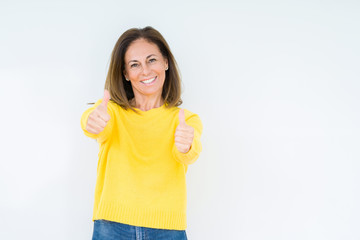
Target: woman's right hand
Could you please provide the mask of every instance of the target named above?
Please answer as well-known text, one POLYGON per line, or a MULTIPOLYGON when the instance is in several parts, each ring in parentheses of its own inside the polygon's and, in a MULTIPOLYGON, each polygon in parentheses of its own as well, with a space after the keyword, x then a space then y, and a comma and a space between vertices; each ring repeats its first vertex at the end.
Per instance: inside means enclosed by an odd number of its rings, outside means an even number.
POLYGON ((87 123, 86 130, 90 133, 94 134, 98 134, 103 131, 106 126, 108 121, 110 120, 110 116, 107 112, 107 105, 110 98, 110 94, 109 94, 108 90, 104 90, 104 95, 103 100, 90 114, 88 118, 87 123))

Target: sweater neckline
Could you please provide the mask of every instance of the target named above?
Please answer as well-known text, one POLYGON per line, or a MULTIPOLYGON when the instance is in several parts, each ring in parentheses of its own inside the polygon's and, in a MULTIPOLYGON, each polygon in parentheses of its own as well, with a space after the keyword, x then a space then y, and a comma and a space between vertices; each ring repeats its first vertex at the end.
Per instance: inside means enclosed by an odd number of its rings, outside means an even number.
POLYGON ((133 108, 139 112, 143 114, 149 114, 149 113, 161 111, 163 109, 164 109, 166 104, 165 103, 163 104, 159 107, 150 109, 146 111, 144 111, 138 108, 134 107, 133 108))

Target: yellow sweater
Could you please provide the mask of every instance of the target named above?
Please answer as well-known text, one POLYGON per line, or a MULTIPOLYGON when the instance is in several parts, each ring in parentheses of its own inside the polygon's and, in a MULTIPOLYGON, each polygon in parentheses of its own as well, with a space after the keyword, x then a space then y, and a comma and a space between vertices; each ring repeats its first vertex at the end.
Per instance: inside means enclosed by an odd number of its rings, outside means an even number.
POLYGON ((96 139, 99 144, 99 148, 94 207, 92 220, 103 219, 137 226, 166 229, 185 230, 187 226, 186 221, 186 206, 187 202, 186 187, 186 174, 188 165, 193 163, 197 160, 202 149, 200 138, 202 131, 202 124, 199 116, 185 109, 185 117, 186 123, 194 128, 194 140, 188 153, 180 153, 176 148, 174 138, 176 128, 179 123, 179 107, 168 108, 163 105, 145 112, 140 110, 141 116, 130 110, 126 110, 110 100, 107 106, 107 111, 111 118, 104 130, 97 135, 87 132, 85 128, 89 114, 102 102, 101 98, 91 107, 84 112, 81 117, 81 126, 86 136, 96 139))

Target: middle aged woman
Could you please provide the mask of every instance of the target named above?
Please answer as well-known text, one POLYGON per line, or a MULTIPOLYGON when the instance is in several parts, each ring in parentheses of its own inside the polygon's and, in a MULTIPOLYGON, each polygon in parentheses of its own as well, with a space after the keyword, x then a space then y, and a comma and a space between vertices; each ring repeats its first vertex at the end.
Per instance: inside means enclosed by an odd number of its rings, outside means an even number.
POLYGON ((128 30, 121 35, 114 48, 105 85, 104 98, 99 100, 82 114, 81 125, 85 135, 98 140, 99 146, 97 177, 93 216, 94 225, 93 240, 110 239, 186 239, 186 208, 187 200, 185 175, 189 165, 197 160, 202 149, 200 138, 202 131, 202 124, 199 116, 187 110, 177 107, 182 104, 181 96, 181 83, 176 62, 166 41, 158 31, 151 27, 140 29, 134 28, 128 30))

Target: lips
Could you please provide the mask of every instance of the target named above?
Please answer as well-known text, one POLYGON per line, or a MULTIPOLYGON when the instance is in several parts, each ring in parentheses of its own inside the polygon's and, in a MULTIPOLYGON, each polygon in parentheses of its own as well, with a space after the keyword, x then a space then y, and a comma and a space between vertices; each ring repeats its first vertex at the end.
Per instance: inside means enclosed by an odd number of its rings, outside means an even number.
POLYGON ((144 80, 140 82, 147 85, 153 83, 157 78, 158 77, 154 77, 146 80, 144 80))

